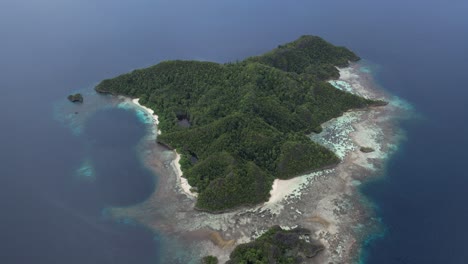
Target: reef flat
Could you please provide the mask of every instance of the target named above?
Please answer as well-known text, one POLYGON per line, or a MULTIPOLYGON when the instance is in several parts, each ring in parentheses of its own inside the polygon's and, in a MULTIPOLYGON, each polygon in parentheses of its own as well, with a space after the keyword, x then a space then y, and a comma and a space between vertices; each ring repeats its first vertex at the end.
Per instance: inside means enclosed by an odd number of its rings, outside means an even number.
POLYGON ((390 103, 386 106, 349 111, 323 124, 323 131, 318 134, 312 133, 308 137, 332 150, 342 161, 335 167, 286 180, 278 179, 274 181, 269 200, 257 206, 241 208, 221 214, 214 214, 193 210, 197 199, 183 190, 181 180, 171 163, 178 157, 175 152, 160 145, 153 141, 146 141, 141 152, 146 163, 158 177, 158 189, 144 202, 134 206, 122 208, 108 208, 108 214, 117 219, 131 219, 171 238, 178 241, 162 249, 166 262, 198 263, 201 257, 208 255, 216 256, 223 263, 228 260, 236 245, 249 242, 259 237, 272 226, 278 225, 285 229, 300 227, 311 230, 311 238, 323 244, 325 249, 309 262, 314 263, 353 263, 359 260, 362 245, 368 237, 379 230, 379 221, 374 215, 372 208, 359 192, 359 185, 368 178, 382 173, 387 159, 395 151, 402 136, 398 126, 399 120, 409 114, 410 109, 405 102, 386 93, 374 83, 372 76, 367 70, 367 65, 353 63, 348 67, 339 69, 340 78, 329 82, 338 89, 346 89, 350 92, 368 98, 385 100, 390 103), (375 149, 370 153, 360 152, 361 145, 375 149), (184 254, 174 254, 174 245, 178 245, 184 254))

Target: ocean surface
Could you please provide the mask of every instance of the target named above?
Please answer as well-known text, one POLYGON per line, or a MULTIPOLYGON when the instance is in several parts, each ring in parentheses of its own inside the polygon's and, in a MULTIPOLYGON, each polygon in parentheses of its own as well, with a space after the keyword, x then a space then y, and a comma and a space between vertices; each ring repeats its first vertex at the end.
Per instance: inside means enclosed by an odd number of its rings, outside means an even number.
POLYGON ((0 263, 160 263, 162 236, 130 221, 117 222, 106 216, 106 208, 140 203, 157 187, 157 177, 144 167, 136 146, 147 136, 150 124, 133 108, 122 107, 111 97, 93 95, 85 96, 85 104, 99 106, 92 109, 76 109, 65 99, 68 94, 79 91, 92 93, 92 87, 103 79, 170 59, 192 59, 222 62, 232 61, 259 54, 305 34, 319 35, 335 44, 349 47, 360 56, 378 66, 373 72, 379 84, 391 93, 412 103, 415 117, 401 123, 405 138, 386 166, 385 172, 363 186, 362 191, 374 205, 386 231, 364 246, 363 263, 468 263, 468 226, 468 174, 464 165, 468 157, 468 82, 466 78, 468 66, 468 1, 373 1, 369 0, 347 1, 282 1, 276 0, 242 1, 159 1, 141 0, 65 1, 1 0, 0 5, 0 210, 0 263))

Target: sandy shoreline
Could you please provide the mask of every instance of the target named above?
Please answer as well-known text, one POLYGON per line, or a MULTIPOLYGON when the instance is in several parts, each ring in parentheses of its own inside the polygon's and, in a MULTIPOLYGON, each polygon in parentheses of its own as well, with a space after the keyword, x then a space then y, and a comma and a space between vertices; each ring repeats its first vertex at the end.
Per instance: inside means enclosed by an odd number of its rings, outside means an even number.
MULTIPOLYGON (((195 200, 187 181, 182 175, 179 162, 180 158, 176 151, 167 150, 149 142, 146 163, 159 176, 157 189, 144 203, 124 208, 110 208, 109 212, 117 219, 132 219, 150 228, 159 233, 163 232, 185 247, 181 250, 188 254, 183 263, 198 263, 197 257, 210 254, 218 257, 221 263, 227 260, 230 253, 235 245, 251 241, 271 226, 278 224, 287 227, 301 226, 312 230, 314 234, 313 238, 325 244, 326 250, 311 260, 311 263, 352 263, 358 260, 363 242, 380 227, 380 223, 358 188, 359 184, 369 177, 381 173, 389 156, 395 151, 401 136, 398 126, 401 117, 407 110, 399 99, 387 94, 376 86, 370 74, 360 71, 360 64, 355 64, 340 70, 341 79, 331 82, 335 87, 373 99, 383 99, 390 102, 388 106, 348 112, 323 124, 323 133, 310 135, 311 139, 335 151, 342 160, 336 167, 287 180, 274 180, 270 201, 257 206, 215 215, 194 210, 195 200), (371 147, 376 151, 369 153, 362 153, 359 147, 371 147)), ((162 251, 169 263, 175 254, 173 247, 162 251)), ((134 103, 139 105, 137 98, 134 103)))
POLYGON ((178 179, 180 186, 185 194, 186 194, 190 197, 196 197, 199 195, 196 193, 191 191, 191 187, 186 178, 182 177, 183 173, 181 169, 180 160, 180 154, 177 153, 177 150, 174 150, 176 156, 171 165, 178 179))
MULTIPOLYGON (((180 160, 180 154, 176 152, 178 151, 174 149, 175 156, 174 160, 171 162, 171 166, 177 177, 180 187, 186 195, 187 195, 194 198, 198 196, 198 194, 194 192, 191 191, 191 187, 186 178, 182 177, 183 173, 181 169, 180 160)), ((134 98, 136 99, 132 99, 132 103, 133 103, 144 110, 147 114, 153 117, 155 129, 156 128, 159 123, 159 120, 158 115, 155 114, 153 110, 140 104, 139 102, 139 98, 134 98)), ((157 128, 157 134, 161 136, 161 130, 157 128)))
MULTIPOLYGON (((147 114, 148 114, 153 117, 155 128, 159 123, 159 119, 158 115, 154 114, 154 111, 151 109, 140 104, 139 101, 141 99, 137 98, 134 98, 136 99, 132 99, 132 103, 133 103, 147 112, 147 114)), ((157 129, 157 134, 159 135, 161 134, 161 130, 157 129)))

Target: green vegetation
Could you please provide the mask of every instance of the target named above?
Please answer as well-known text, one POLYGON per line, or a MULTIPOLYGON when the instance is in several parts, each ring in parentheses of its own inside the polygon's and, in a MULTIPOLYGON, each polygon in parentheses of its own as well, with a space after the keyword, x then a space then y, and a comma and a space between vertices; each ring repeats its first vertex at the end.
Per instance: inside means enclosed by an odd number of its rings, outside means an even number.
POLYGON ((201 262, 203 264, 218 264, 218 260, 217 257, 213 256, 207 256, 203 258, 201 262))
POLYGON ((71 95, 70 95, 67 97, 69 101, 73 102, 77 102, 81 103, 83 102, 83 98, 81 94, 79 93, 71 95))
POLYGON ((305 259, 314 257, 321 251, 324 249, 323 245, 314 244, 310 242, 310 230, 299 228, 287 231, 282 229, 278 226, 275 226, 254 241, 249 243, 238 245, 230 255, 230 259, 226 264, 266 264, 270 263, 283 264, 288 264, 303 263, 305 259))
POLYGON ((318 79, 323 80, 339 77, 339 72, 335 66, 342 67, 347 67, 350 61, 357 61, 361 59, 349 50, 343 47, 338 47, 334 46, 317 36, 302 36, 296 41, 283 45, 278 46, 278 48, 261 56, 258 56, 247 59, 248 62, 257 62, 277 68, 283 71, 311 75, 318 79))
POLYGON ((155 110, 159 117, 162 134, 158 138, 159 142, 182 153, 181 164, 184 175, 199 194, 196 207, 203 210, 218 212, 240 206, 259 203, 268 200, 272 183, 275 178, 286 179, 335 164, 340 161, 334 153, 310 140, 306 135, 312 132, 320 132, 322 123, 340 115, 350 109, 371 106, 374 102, 334 88, 325 80, 340 76, 335 66, 347 66, 348 62, 360 59, 355 54, 343 47, 336 47, 318 37, 304 36, 293 42, 282 46, 264 55, 249 58, 241 62, 224 64, 194 61, 166 61, 153 66, 103 81, 95 88, 98 92, 116 94, 140 98, 140 103, 155 110), (189 120, 190 126, 179 126, 180 120, 189 120))

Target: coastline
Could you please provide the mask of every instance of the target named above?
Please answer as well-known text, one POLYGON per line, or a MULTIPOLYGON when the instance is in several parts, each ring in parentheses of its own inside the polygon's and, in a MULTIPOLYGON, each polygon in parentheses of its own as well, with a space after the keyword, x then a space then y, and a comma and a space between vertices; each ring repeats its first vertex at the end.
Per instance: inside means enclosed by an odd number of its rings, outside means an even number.
MULTIPOLYGON (((374 215, 373 209, 364 202, 359 190, 361 182, 382 172, 388 157, 396 150, 400 137, 398 129, 398 120, 406 110, 398 99, 387 94, 373 82, 372 76, 368 73, 360 71, 360 64, 353 64, 349 67, 340 69, 340 79, 330 82, 339 89, 345 89, 368 98, 383 99, 389 102, 387 106, 347 112, 342 116, 323 123, 323 133, 310 135, 311 139, 333 150, 342 160, 336 167, 285 180, 274 180, 271 197, 266 203, 249 208, 244 208, 216 215, 194 210, 195 200, 187 181, 182 175, 179 162, 180 156, 177 152, 165 149, 155 143, 146 147, 150 150, 144 158, 147 165, 158 175, 158 188, 148 200, 138 205, 122 208, 110 208, 110 212, 114 218, 130 218, 158 232, 163 232, 182 241, 190 250, 192 258, 207 255, 217 256, 221 263, 228 260, 229 255, 235 245, 248 242, 260 235, 271 226, 278 224, 285 228, 300 226, 311 230, 314 238, 326 246, 326 250, 313 259, 313 263, 349 263, 358 262, 363 244, 369 236, 379 230, 380 222, 374 215), (369 153, 362 153, 359 147, 371 147, 376 151, 369 153), (163 209, 160 205, 163 200, 165 204, 163 209)), ((134 103, 144 109, 148 109, 138 104, 138 99, 134 99, 134 103)), ((168 248, 167 259, 173 253, 168 248)), ((154 114, 150 108, 148 113, 154 114)))
MULTIPOLYGON (((174 150, 175 156, 171 163, 172 170, 174 171, 178 180, 179 185, 182 191, 189 197, 195 198, 199 195, 196 193, 191 191, 191 187, 186 178, 182 177, 183 173, 181 169, 180 160, 181 157, 175 148, 174 150)), ((159 118, 152 109, 142 105, 139 102, 139 98, 135 98, 130 101, 138 107, 144 110, 148 115, 153 117, 153 130, 157 131, 157 135, 161 135, 161 131, 158 127, 159 122, 159 118)))
POLYGON ((157 134, 160 135, 161 133, 161 129, 160 131, 157 127, 159 123, 159 119, 158 115, 156 115, 152 109, 144 106, 139 103, 140 98, 135 98, 131 100, 133 104, 137 105, 139 107, 144 110, 147 114, 153 117, 155 129, 157 129, 157 134))
POLYGON ((186 178, 182 177, 183 173, 181 169, 180 160, 180 154, 176 152, 178 150, 174 149, 175 154, 175 158, 172 162, 171 165, 178 179, 178 183, 180 184, 180 187, 183 191, 186 194, 190 197, 196 197, 199 195, 196 193, 191 191, 191 187, 186 178))

